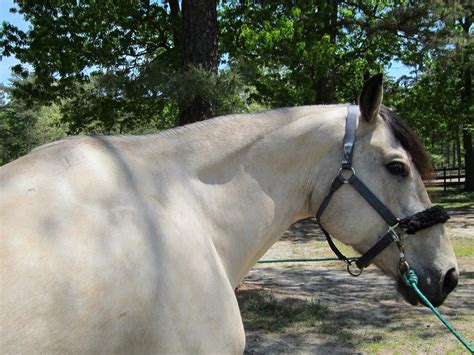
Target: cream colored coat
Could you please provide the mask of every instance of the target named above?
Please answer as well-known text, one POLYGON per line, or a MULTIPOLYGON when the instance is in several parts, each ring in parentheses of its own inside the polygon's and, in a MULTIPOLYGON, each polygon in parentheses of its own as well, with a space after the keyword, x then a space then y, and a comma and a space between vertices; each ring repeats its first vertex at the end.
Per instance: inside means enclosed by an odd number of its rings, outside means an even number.
MULTIPOLYGON (((0 353, 7 353, 178 353, 242 353, 246 341, 234 289, 255 263, 295 220, 314 214, 339 167, 347 106, 323 106, 277 110, 264 113, 221 118, 155 135, 140 137, 75 137, 44 146, 0 169, 0 353)), ((390 159, 402 159, 410 164, 409 157, 378 117, 375 123, 359 122, 357 148, 354 160, 359 175, 396 214, 421 210, 431 204, 415 171, 405 191, 392 191, 383 164, 390 159)), ((353 191, 344 188, 336 194, 324 217, 325 225, 336 237, 362 251, 366 250, 386 227, 375 212, 353 191)), ((440 226, 434 233, 441 244, 438 249, 417 251, 420 262, 432 263, 433 255, 438 255, 434 267, 445 270, 454 258, 440 226), (447 249, 445 258, 438 252, 447 249)), ((375 261, 384 271, 396 277, 397 249, 391 246, 375 261)))

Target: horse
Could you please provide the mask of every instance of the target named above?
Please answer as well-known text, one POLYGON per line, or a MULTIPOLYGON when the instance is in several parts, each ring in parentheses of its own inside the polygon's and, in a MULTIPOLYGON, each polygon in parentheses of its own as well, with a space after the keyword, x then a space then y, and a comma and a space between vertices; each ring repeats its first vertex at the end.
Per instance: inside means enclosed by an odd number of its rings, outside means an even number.
MULTIPOLYGON (((0 168, 0 348, 2 353, 242 353, 245 346, 245 334, 234 290, 258 260, 296 220, 315 215, 326 197, 340 167, 348 110, 347 105, 324 105, 278 109, 260 113, 225 116, 147 136, 78 136, 47 144, 0 168)), ((405 123, 382 103, 383 90, 382 75, 375 75, 363 86, 354 118, 356 144, 350 169, 398 219, 413 214, 432 206, 422 180, 429 169, 429 161, 419 141, 405 123)), ((440 305, 457 285, 458 267, 455 255, 442 223, 436 223, 403 239, 404 260, 418 275, 420 288, 434 304, 440 305)), ((361 253, 366 253, 387 230, 387 224, 377 211, 349 184, 343 183, 327 202, 319 221, 331 235, 361 253)), ((370 260, 394 280, 406 300, 415 305, 419 301, 401 281, 399 245, 392 243, 370 260)))

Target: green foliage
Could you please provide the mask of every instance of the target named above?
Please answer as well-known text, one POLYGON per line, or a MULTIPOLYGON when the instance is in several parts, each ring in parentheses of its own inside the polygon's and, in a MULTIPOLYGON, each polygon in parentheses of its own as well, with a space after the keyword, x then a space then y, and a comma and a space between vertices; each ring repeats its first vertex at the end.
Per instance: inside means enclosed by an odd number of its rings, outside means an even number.
MULTIPOLYGON (((129 1, 72 1, 34 2, 23 0, 16 0, 19 11, 31 24, 28 31, 24 32, 8 23, 3 23, 0 33, 0 46, 5 56, 14 55, 23 63, 30 63, 34 69, 36 81, 17 88, 16 95, 24 95, 26 99, 38 99, 44 102, 75 95, 77 82, 82 83, 90 81, 90 72, 106 73, 112 71, 115 75, 127 77, 133 75, 136 68, 147 61, 152 54, 166 59, 166 64, 170 65, 177 59, 173 49, 169 45, 171 38, 171 19, 164 5, 143 0, 129 1)), ((22 75, 26 80, 27 70, 23 65, 18 65, 13 70, 15 74, 22 75)))
POLYGON ((231 65, 240 69, 246 81, 257 88, 257 99, 272 106, 288 106, 326 102, 326 98, 332 101, 356 101, 361 81, 371 73, 380 72, 392 59, 400 54, 405 43, 404 34, 420 26, 419 18, 412 15, 413 10, 424 16, 426 11, 423 6, 403 1, 376 2, 372 1, 286 1, 274 2, 261 0, 253 2, 229 1, 223 4, 221 23, 221 43, 224 51, 229 53, 231 65), (394 16, 401 19, 397 22, 393 20, 394 16))
POLYGON ((468 101, 463 76, 472 65, 472 32, 465 30, 467 14, 472 13, 472 5, 463 0, 447 6, 443 1, 372 0, 350 1, 311 0, 251 1, 226 0, 219 4, 220 54, 226 65, 217 74, 197 68, 183 71, 181 17, 169 7, 177 2, 151 2, 147 0, 34 2, 17 0, 18 10, 32 25, 25 32, 4 21, 0 28, 0 54, 16 56, 22 63, 12 70, 24 80, 16 80, 11 91, 12 101, 7 105, 4 98, 0 115, 2 161, 5 162, 39 144, 67 133, 109 134, 150 133, 177 125, 179 109, 198 97, 210 102, 212 116, 277 107, 330 102, 356 102, 362 82, 372 73, 382 71, 395 59, 413 67, 412 75, 395 82, 388 82, 385 101, 407 119, 424 140, 436 163, 445 164, 446 145, 459 146, 462 133, 472 129, 472 100, 468 101), (44 111, 54 103, 51 112, 44 111), (50 121, 44 118, 48 114, 53 117, 50 121), (34 73, 29 73, 27 63, 34 73))
POLYGON ((101 74, 97 73, 92 75, 89 83, 77 84, 78 95, 62 100, 61 110, 63 115, 63 120, 68 123, 71 133, 82 133, 121 134, 138 130, 143 127, 147 127, 147 130, 157 130, 171 127, 175 124, 175 120, 177 108, 175 103, 162 95, 151 93, 152 88, 145 84, 136 83, 128 77, 117 76, 113 73, 101 74), (147 95, 145 90, 151 90, 147 95))
POLYGON ((388 88, 387 103, 397 108, 398 113, 409 120, 411 125, 423 139, 428 148, 435 155, 442 156, 444 147, 459 133, 459 129, 462 125, 462 118, 459 92, 461 88, 458 72, 453 68, 442 66, 438 63, 434 63, 431 70, 421 75, 415 80, 407 80, 395 83, 388 88))
POLYGON ((3 102, 0 106, 0 166, 25 154, 32 149, 37 146, 62 138, 66 136, 67 127, 61 121, 60 109, 57 105, 28 107, 25 103, 18 99, 14 99, 7 103, 3 102))
POLYGON ((474 108, 472 106, 472 92, 467 99, 467 92, 472 89, 467 88, 466 73, 472 65, 472 61, 466 61, 466 56, 471 57, 474 49, 471 35, 462 30, 462 25, 473 11, 472 6, 460 1, 447 8, 443 3, 436 1, 430 5, 430 18, 438 19, 433 26, 418 33, 416 47, 410 40, 407 46, 408 50, 399 57, 406 63, 412 65, 415 69, 411 76, 405 77, 390 85, 386 97, 386 102, 395 107, 400 115, 408 119, 411 125, 423 139, 433 158, 435 166, 458 165, 462 157, 469 139, 461 146, 462 138, 468 131, 472 131, 472 120, 474 108))
MULTIPOLYGON (((245 85, 234 71, 228 69, 216 74, 195 67, 188 71, 169 75, 160 71, 147 72, 148 80, 153 80, 167 99, 145 102, 134 97, 132 87, 130 92, 121 90, 128 85, 115 76, 93 75, 88 83, 77 84, 78 95, 49 105, 33 104, 28 100, 12 96, 8 104, 4 98, 11 88, 3 87, 0 91, 1 104, 0 109, 0 164, 4 164, 26 153, 36 146, 61 138, 68 134, 84 133, 89 134, 140 134, 155 133, 160 130, 175 126, 178 115, 178 104, 199 94, 209 100, 214 116, 232 113, 262 110, 262 106, 248 98, 255 89, 245 85)), ((16 81, 16 87, 29 84, 24 80, 16 81)))
MULTIPOLYGON (((175 121, 175 105, 151 79, 149 67, 155 63, 161 72, 170 74, 177 71, 180 65, 180 54, 173 44, 174 27, 172 18, 165 4, 142 0, 126 1, 36 2, 17 0, 19 11, 31 24, 29 30, 24 32, 8 23, 3 23, 0 32, 0 47, 3 55, 14 55, 23 63, 28 63, 33 67, 34 80, 15 82, 12 94, 29 106, 35 104, 46 105, 54 102, 60 106, 64 118, 72 133, 84 132, 119 133, 134 131, 146 125, 155 129, 171 127, 175 121)), ((21 64, 13 68, 13 72, 24 79, 28 77, 28 68, 21 64)))
POLYGON ((186 71, 179 73, 173 77, 169 77, 167 81, 168 85, 166 89, 169 91, 169 95, 179 106, 191 101, 198 96, 203 97, 210 103, 212 116, 227 115, 225 114, 248 112, 256 109, 258 105, 251 99, 251 95, 255 92, 254 88, 247 85, 243 82, 240 74, 236 71, 228 68, 220 70, 218 74, 210 72, 198 67, 193 67, 186 71))
POLYGON ((314 6, 306 6, 302 9, 287 2, 269 2, 261 1, 249 3, 231 1, 223 6, 221 24, 221 41, 224 51, 230 53, 230 65, 239 69, 246 80, 256 87, 255 99, 271 106, 290 106, 313 102, 315 95, 313 87, 316 71, 324 71, 324 67, 328 65, 326 53, 334 51, 334 46, 328 37, 310 29, 316 29, 321 21, 318 17, 314 6))
POLYGON ((33 147, 33 141, 31 132, 36 124, 36 116, 33 110, 27 109, 24 105, 18 104, 9 104, 11 105, 1 107, 0 112, 0 164, 4 164, 24 154, 33 147))
MULTIPOLYGON (((27 106, 56 104, 60 107, 62 119, 67 125, 70 133, 92 133, 114 134, 152 132, 177 125, 179 108, 197 96, 211 101, 212 113, 216 115, 244 110, 253 101, 243 102, 245 91, 237 75, 225 70, 218 75, 195 69, 185 71, 182 66, 182 50, 180 22, 180 14, 172 13, 169 2, 152 2, 145 0, 58 2, 35 2, 16 0, 19 11, 32 24, 27 31, 23 31, 5 22, 0 29, 0 50, 3 55, 14 55, 23 63, 29 63, 33 69, 32 80, 19 80, 13 84, 12 95, 27 106)), ((13 73, 25 79, 30 77, 26 66, 22 64, 13 68, 13 73)))

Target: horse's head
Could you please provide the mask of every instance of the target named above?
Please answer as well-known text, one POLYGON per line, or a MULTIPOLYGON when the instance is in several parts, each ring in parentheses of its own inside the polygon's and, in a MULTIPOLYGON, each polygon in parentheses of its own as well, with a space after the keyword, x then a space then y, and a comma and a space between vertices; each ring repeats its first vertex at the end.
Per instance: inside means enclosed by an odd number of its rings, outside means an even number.
MULTIPOLYGON (((431 163, 422 145, 408 126, 389 109, 382 105, 382 75, 376 75, 367 82, 360 96, 359 103, 360 114, 358 120, 352 166, 357 177, 397 219, 402 219, 431 207, 431 202, 422 180, 430 174, 431 163)), ((406 261, 418 276, 420 289, 434 305, 440 305, 457 285, 458 279, 458 268, 455 255, 442 223, 435 223, 413 234, 403 234, 402 241, 406 261)), ((321 221, 325 228, 341 241, 353 247, 363 255, 387 232, 388 224, 379 213, 355 187, 348 184, 335 192, 322 216, 321 221)), ((400 270, 400 250, 397 243, 392 243, 372 260, 378 267, 398 281, 400 291, 406 300, 414 305, 418 303, 418 297, 411 288, 404 285, 400 270)))

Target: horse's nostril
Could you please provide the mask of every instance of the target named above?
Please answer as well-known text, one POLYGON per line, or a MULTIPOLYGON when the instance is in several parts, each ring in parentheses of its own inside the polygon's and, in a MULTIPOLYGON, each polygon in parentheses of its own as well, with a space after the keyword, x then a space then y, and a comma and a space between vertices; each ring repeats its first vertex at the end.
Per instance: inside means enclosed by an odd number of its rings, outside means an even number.
POLYGON ((442 288, 442 293, 445 295, 449 294, 450 292, 454 290, 458 283, 458 275, 457 271, 453 268, 446 273, 443 283, 442 288))

